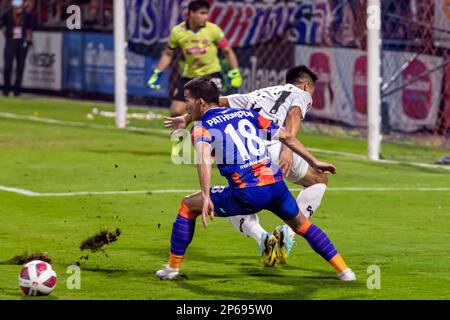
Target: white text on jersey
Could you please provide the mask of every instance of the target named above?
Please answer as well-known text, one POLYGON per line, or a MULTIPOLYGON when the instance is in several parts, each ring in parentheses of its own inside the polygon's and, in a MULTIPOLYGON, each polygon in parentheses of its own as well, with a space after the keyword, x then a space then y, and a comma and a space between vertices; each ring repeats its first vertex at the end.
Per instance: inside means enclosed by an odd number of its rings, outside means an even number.
POLYGON ((219 124, 224 122, 229 121, 235 118, 252 117, 253 119, 254 115, 250 112, 245 110, 242 110, 231 113, 218 115, 206 121, 207 122, 209 126, 211 126, 215 124, 219 124))

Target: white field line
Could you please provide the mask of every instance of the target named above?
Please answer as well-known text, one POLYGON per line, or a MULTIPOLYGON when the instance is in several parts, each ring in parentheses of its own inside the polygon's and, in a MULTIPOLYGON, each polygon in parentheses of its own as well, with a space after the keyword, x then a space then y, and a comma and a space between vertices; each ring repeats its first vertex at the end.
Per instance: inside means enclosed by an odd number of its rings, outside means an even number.
MULTIPOLYGON (((448 166, 433 164, 413 162, 400 161, 380 159, 374 163, 395 164, 399 164, 415 166, 427 168, 439 169, 450 170, 450 166, 448 166)), ((328 154, 342 156, 346 157, 359 159, 368 160, 366 156, 363 155, 344 152, 326 150, 314 148, 308 148, 310 151, 324 154, 328 154)))
MULTIPOLYGON (((122 191, 103 191, 95 192, 89 191, 57 193, 41 193, 19 188, 14 188, 0 185, 0 191, 9 192, 32 197, 62 197, 75 196, 98 195, 125 195, 148 194, 180 193, 193 193, 198 191, 198 189, 168 189, 146 190, 122 191)), ((364 191, 375 192, 408 191, 421 191, 442 192, 446 192, 450 191, 450 187, 418 187, 414 188, 410 187, 397 187, 399 188, 391 187, 329 187, 327 191, 364 191)), ((290 191, 294 192, 303 190, 300 188, 291 188, 290 191)))
MULTIPOLYGON (((91 124, 80 122, 66 121, 34 116, 17 115, 12 113, 0 112, 0 117, 11 119, 32 121, 49 124, 65 125, 69 126, 111 130, 117 128, 112 125, 103 125, 91 124)), ((441 165, 424 163, 389 160, 377 160, 378 163, 402 165, 408 165, 427 168, 450 170, 450 166, 441 165)), ((328 154, 366 160, 368 160, 365 155, 336 151, 319 149, 317 148, 308 148, 310 151, 324 154, 328 154)), ((168 130, 147 128, 133 127, 127 126, 124 130, 134 132, 161 133, 169 135, 170 134, 168 130)))
POLYGON ((0 190, 7 192, 15 193, 28 196, 39 196, 39 194, 28 190, 16 188, 8 187, 4 186, 0 186, 0 190))
POLYGON ((310 148, 308 147, 307 149, 312 152, 316 152, 318 153, 335 155, 342 156, 359 159, 367 160, 367 156, 363 155, 350 153, 346 152, 334 151, 330 150, 326 150, 315 148, 310 148))
MULTIPOLYGON (((44 118, 36 116, 30 116, 14 114, 12 113, 0 112, 0 117, 11 119, 32 121, 41 123, 50 124, 63 125, 75 127, 89 128, 100 129, 118 129, 112 125, 104 125, 92 124, 80 122, 68 121, 52 119, 48 118, 44 118)), ((133 127, 129 126, 122 130, 136 132, 159 133, 168 134, 166 135, 170 136, 170 130, 158 129, 147 128, 133 127)))

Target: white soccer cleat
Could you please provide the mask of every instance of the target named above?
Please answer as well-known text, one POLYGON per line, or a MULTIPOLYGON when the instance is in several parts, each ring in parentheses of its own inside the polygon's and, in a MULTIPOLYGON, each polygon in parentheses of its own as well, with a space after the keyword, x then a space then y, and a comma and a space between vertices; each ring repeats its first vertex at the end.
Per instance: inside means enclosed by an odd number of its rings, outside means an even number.
POLYGON ((156 272, 156 275, 159 279, 164 280, 170 280, 175 278, 179 273, 179 269, 177 268, 170 268, 169 265, 165 265, 164 268, 156 272))
POLYGON ((282 226, 278 227, 274 230, 273 234, 277 240, 277 244, 276 261, 280 264, 286 264, 287 258, 288 257, 291 250, 294 242, 292 237, 289 236, 289 232, 290 228, 287 224, 282 226))
POLYGON ((354 272, 353 272, 349 267, 342 272, 337 275, 338 278, 342 281, 354 281, 356 280, 356 276, 354 272))

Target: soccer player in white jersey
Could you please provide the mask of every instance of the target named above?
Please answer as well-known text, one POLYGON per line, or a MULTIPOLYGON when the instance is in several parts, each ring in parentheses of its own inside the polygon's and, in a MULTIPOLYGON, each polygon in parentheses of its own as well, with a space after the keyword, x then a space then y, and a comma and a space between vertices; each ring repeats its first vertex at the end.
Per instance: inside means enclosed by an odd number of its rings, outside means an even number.
MULTIPOLYGON (((220 98, 220 105, 238 108, 253 109, 263 116, 279 125, 283 125, 291 135, 297 136, 301 127, 301 122, 312 105, 312 96, 314 92, 314 86, 317 76, 308 67, 301 65, 288 70, 286 77, 286 84, 260 89, 247 94, 236 94, 220 98)), ((299 207, 304 216, 309 219, 319 206, 326 190, 328 179, 326 174, 318 172, 309 166, 307 162, 277 141, 268 142, 271 156, 273 163, 277 164, 282 171, 285 178, 294 183, 304 187, 296 199, 299 207)), ((229 218, 235 228, 245 235, 253 238, 259 244, 263 265, 273 265, 272 256, 272 251, 276 249, 276 258, 279 263, 284 264, 292 246, 295 233, 286 225, 275 229, 274 234, 278 239, 278 248, 267 248, 270 234, 260 225, 258 215, 251 215, 233 216, 229 218)), ((189 115, 175 118, 169 118, 166 122, 166 127, 174 129, 184 128, 190 123, 189 115)))

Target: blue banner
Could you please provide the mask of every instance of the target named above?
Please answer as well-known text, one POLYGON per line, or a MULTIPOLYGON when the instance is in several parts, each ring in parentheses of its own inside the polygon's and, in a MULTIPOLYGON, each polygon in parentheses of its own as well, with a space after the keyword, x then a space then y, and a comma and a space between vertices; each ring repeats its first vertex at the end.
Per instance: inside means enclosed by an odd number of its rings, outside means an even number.
MULTIPOLYGON (((91 33, 77 33, 72 32, 64 34, 63 43, 63 88, 67 90, 74 90, 110 94, 114 94, 114 45, 113 36, 109 34, 91 33)), ((152 90, 147 86, 147 82, 159 60, 127 51, 126 55, 127 65, 127 94, 132 95, 162 98, 167 98, 169 95, 169 72, 164 72, 161 81, 161 90, 152 90)))

